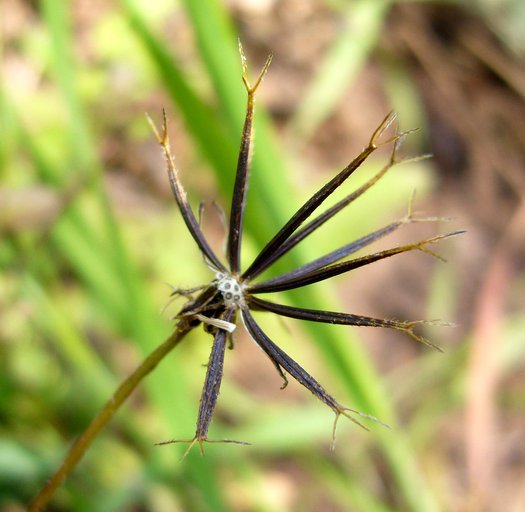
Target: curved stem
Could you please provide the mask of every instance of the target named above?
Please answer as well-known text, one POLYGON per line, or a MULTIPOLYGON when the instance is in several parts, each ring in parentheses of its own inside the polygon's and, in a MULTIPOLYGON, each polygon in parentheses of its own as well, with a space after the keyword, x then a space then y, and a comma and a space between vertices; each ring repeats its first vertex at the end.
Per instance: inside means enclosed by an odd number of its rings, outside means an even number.
POLYGON ((29 506, 29 512, 36 512, 44 510, 63 480, 71 473, 99 433, 113 417, 123 403, 137 386, 184 337, 192 328, 187 322, 180 322, 173 333, 142 362, 135 370, 119 387, 81 435, 71 447, 61 465, 55 473, 47 482, 29 506))

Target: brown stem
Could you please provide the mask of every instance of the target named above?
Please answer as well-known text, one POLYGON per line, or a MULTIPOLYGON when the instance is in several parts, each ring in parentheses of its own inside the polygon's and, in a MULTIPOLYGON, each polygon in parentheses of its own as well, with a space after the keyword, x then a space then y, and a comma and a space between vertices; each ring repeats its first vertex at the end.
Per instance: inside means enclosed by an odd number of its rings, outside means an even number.
POLYGON ((101 430, 105 427, 126 399, 138 385, 158 364, 184 337, 192 328, 185 322, 180 322, 173 333, 142 362, 136 369, 120 386, 81 435, 71 447, 61 465, 55 473, 47 482, 29 506, 29 512, 36 512, 44 510, 62 481, 71 473, 101 430))

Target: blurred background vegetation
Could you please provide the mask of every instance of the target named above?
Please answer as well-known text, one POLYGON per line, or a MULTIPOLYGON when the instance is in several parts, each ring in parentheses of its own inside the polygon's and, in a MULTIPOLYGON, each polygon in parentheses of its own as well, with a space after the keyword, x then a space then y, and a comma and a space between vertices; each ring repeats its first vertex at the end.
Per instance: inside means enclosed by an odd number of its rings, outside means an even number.
MULTIPOLYGON (((204 459, 195 450, 181 463, 182 446, 154 447, 155 441, 192 437, 211 338, 197 330, 160 365, 106 429, 55 498, 50 511, 464 511, 525 509, 525 275, 524 271, 525 189, 525 5, 519 0, 488 1, 288 0, 37 1, 5 0, 1 4, 0 173, 0 510, 21 511, 56 468, 70 445, 125 376, 171 332, 174 309, 159 313, 170 291, 165 283, 187 287, 209 281, 212 276, 200 259, 171 198, 161 154, 144 117, 146 111, 159 121, 162 106, 167 107, 174 153, 193 205, 202 199, 228 206, 245 103, 237 46, 240 37, 254 75, 271 51, 275 58, 258 96, 256 137, 243 258, 248 261, 305 199, 358 153, 389 109, 398 110, 402 129, 419 127, 402 149, 407 156, 431 152, 435 159, 393 169, 377 186, 282 263, 286 269, 404 215, 411 192, 417 188, 416 209, 428 215, 455 216, 452 222, 412 225, 379 245, 384 247, 457 228, 467 228, 468 234, 440 246, 446 265, 418 253, 387 261, 286 299, 299 305, 401 319, 438 318, 459 324, 456 328, 428 327, 425 334, 445 349, 444 355, 433 352, 396 333, 260 319, 268 333, 345 404, 376 415, 393 425, 390 431, 374 424, 369 434, 341 420, 336 451, 330 452, 332 412, 294 382, 283 393, 274 369, 242 332, 227 356, 225 378, 210 436, 246 440, 253 446, 208 445, 204 459)), ((377 170, 389 156, 386 151, 371 160, 340 192, 347 193, 377 170)), ((205 228, 220 247, 224 231, 212 208, 207 209, 205 228)))

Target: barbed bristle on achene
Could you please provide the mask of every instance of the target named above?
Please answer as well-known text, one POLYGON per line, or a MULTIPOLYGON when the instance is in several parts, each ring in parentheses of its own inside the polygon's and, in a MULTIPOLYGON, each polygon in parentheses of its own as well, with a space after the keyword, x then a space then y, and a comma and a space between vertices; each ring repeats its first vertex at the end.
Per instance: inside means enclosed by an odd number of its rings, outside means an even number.
POLYGON ((335 443, 335 430, 339 416, 345 416, 361 427, 367 429, 356 417, 383 423, 373 416, 343 406, 334 398, 307 372, 266 335, 254 318, 252 311, 270 312, 285 317, 317 322, 356 326, 380 327, 404 332, 416 341, 440 350, 436 345, 414 331, 414 327, 423 321, 405 321, 375 318, 347 313, 300 308, 263 300, 256 295, 294 289, 313 284, 390 257, 412 251, 420 251, 441 259, 429 246, 464 232, 455 231, 352 259, 347 259, 350 255, 410 223, 428 221, 445 220, 437 217, 416 217, 412 211, 412 199, 406 216, 297 268, 261 282, 253 282, 261 273, 377 183, 393 166, 429 157, 427 155, 410 159, 399 159, 399 152, 402 141, 411 130, 384 137, 387 131, 396 120, 396 113, 390 112, 375 130, 363 151, 341 171, 309 198, 268 242, 245 270, 241 271, 241 243, 248 185, 255 94, 271 62, 271 55, 253 84, 249 81, 245 55, 239 43, 242 65, 242 78, 247 94, 246 116, 242 133, 230 213, 226 247, 226 264, 216 254, 202 232, 200 224, 191 208, 174 162, 169 143, 166 114, 163 110, 162 131, 157 130, 152 120, 148 118, 164 154, 171 188, 184 221, 208 266, 216 274, 211 283, 186 290, 173 289, 171 297, 183 296, 188 300, 174 318, 193 328, 202 324, 207 332, 214 336, 200 403, 195 435, 192 439, 163 441, 159 445, 186 442, 190 444, 186 453, 197 443, 204 454, 203 443, 210 442, 249 444, 242 441, 208 439, 208 432, 216 406, 223 374, 225 349, 237 324, 239 315, 247 332, 272 362, 286 386, 288 373, 335 412, 332 447, 335 443), (363 163, 376 149, 392 143, 392 150, 388 163, 365 183, 323 212, 309 220, 318 209, 363 163))

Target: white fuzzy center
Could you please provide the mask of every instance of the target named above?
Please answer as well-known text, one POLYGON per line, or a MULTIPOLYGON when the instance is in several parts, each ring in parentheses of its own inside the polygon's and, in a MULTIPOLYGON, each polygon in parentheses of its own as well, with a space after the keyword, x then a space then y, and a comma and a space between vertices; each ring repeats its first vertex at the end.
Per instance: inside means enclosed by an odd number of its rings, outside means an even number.
POLYGON ((244 300, 242 287, 235 278, 229 275, 221 273, 216 273, 216 279, 217 283, 216 286, 221 293, 223 297, 225 305, 229 306, 234 305, 241 306, 244 300))

